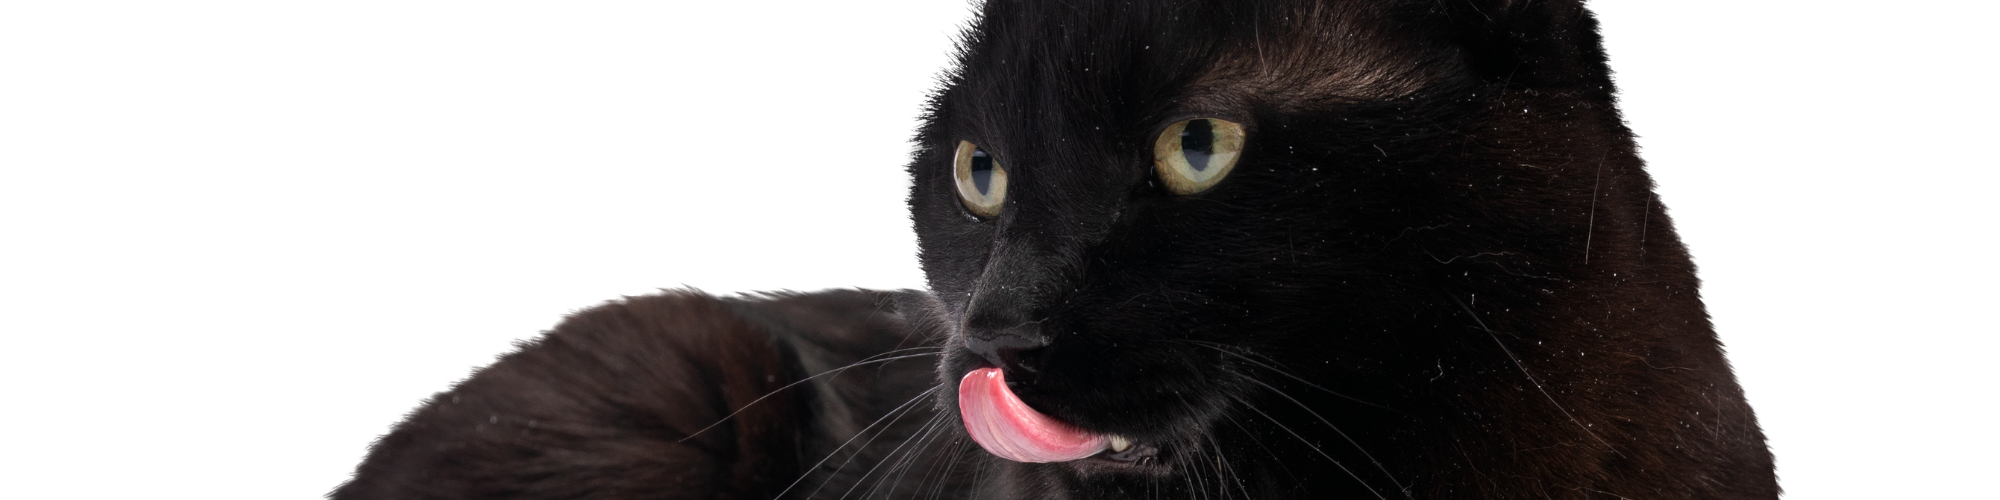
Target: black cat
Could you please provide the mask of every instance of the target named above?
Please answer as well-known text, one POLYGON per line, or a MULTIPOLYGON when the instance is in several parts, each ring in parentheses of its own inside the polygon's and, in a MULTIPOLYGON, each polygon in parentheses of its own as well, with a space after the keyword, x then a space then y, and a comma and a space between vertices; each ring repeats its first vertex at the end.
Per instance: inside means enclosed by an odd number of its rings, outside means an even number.
POLYGON ((916 139, 910 200, 930 293, 842 291, 721 299, 686 291, 625 300, 586 311, 430 402, 382 439, 337 498, 1776 498, 1771 454, 1706 319, 1692 267, 1618 114, 1594 19, 1576 0, 1274 1, 1150 2, 991 0, 971 30, 916 139))

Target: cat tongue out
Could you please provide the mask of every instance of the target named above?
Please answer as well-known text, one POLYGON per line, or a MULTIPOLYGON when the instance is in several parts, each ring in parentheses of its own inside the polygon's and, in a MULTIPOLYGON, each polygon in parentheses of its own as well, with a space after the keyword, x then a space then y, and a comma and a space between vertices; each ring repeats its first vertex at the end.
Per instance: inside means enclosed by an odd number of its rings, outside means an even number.
POLYGON ((984 368, 971 371, 960 381, 958 402, 963 421, 971 437, 989 452, 1002 458, 1020 462, 1061 462, 1085 458, 1105 450, 1110 442, 1106 436, 1086 432, 1042 414, 1027 406, 1008 388, 1002 371, 997 368, 984 368))

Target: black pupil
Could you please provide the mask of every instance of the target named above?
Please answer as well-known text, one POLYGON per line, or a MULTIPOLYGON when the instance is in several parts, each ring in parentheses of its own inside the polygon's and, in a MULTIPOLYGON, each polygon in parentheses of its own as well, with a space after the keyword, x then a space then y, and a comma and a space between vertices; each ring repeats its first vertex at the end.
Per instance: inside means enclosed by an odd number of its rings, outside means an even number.
POLYGON ((1181 132, 1181 140, 1182 152, 1190 167, 1196 171, 1205 171, 1208 166, 1213 147, 1214 137, 1211 120, 1206 119, 1190 120, 1181 132))
POLYGON ((979 194, 990 194, 993 170, 993 159, 982 149, 975 149, 971 156, 970 168, 972 181, 979 194))

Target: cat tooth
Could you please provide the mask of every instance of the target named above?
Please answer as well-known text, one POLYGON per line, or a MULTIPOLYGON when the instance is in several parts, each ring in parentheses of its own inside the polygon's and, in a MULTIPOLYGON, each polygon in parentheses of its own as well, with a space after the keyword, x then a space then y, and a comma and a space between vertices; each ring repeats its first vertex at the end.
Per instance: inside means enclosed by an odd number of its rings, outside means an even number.
POLYGON ((1122 436, 1113 435, 1109 437, 1109 447, 1110 451, 1117 453, 1125 451, 1130 448, 1132 444, 1130 440, 1122 436))

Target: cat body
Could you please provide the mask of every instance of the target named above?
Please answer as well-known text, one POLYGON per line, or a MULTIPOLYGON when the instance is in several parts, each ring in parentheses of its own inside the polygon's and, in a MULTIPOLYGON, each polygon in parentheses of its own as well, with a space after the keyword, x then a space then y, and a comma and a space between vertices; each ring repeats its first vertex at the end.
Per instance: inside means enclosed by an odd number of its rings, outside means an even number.
POLYGON ((1594 20, 1578 1, 1156 2, 991 1, 983 9, 914 140, 911 201, 928 292, 843 291, 718 299, 687 291, 635 298, 586 311, 430 402, 382 440, 335 498, 567 498, 571 497, 888 498, 1774 498, 1778 492, 1769 451, 1701 306, 1694 271, 1618 114, 1594 20), (1195 189, 1167 173, 1162 153, 1224 163, 1195 189), (1050 432, 1086 442, 1076 456, 1045 455, 1016 431, 1050 432), (1004 378, 987 397, 968 392, 978 374, 1004 378), (991 411, 982 402, 1029 408, 991 411))

